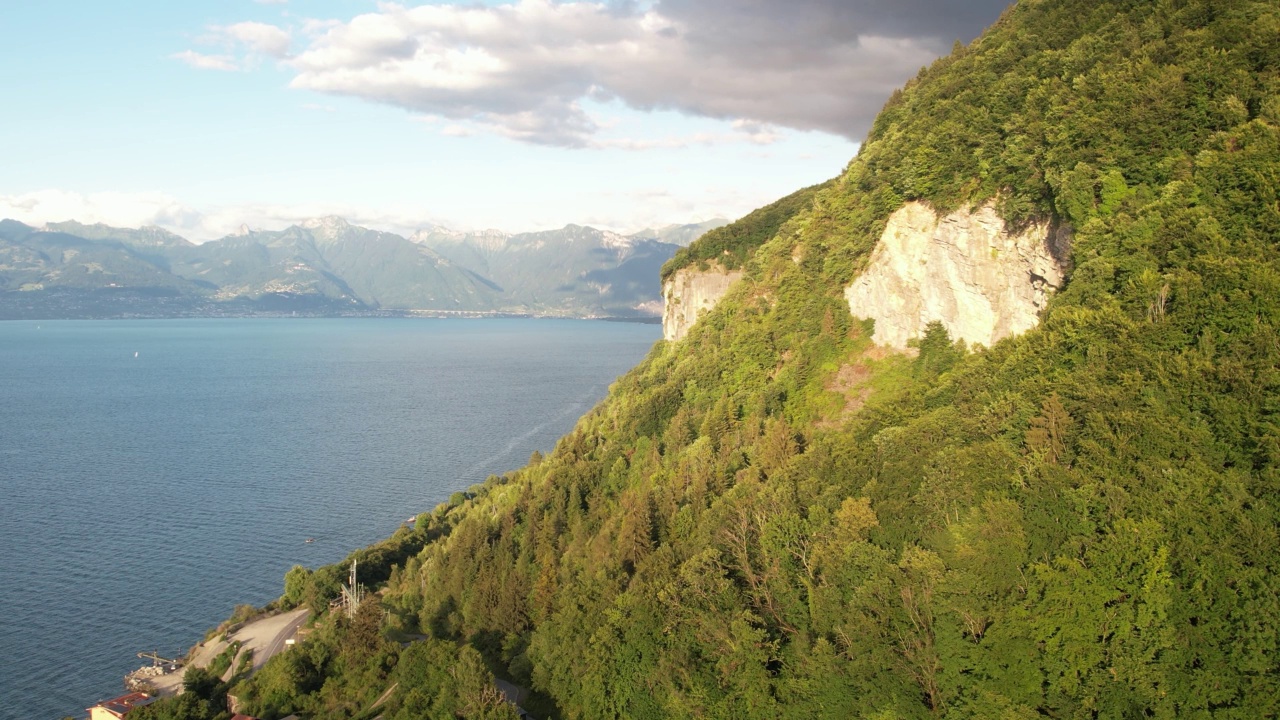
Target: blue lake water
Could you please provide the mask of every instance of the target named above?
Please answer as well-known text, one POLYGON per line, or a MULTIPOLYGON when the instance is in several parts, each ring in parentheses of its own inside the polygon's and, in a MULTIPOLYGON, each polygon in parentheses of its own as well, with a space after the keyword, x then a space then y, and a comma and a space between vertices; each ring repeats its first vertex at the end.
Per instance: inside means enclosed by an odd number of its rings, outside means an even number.
POLYGON ((142 664, 134 653, 153 650, 180 655, 240 603, 262 604, 281 594, 283 572, 296 563, 316 567, 389 535, 404 519, 491 475, 522 466, 533 450, 547 451, 604 394, 612 381, 637 363, 661 333, 655 325, 558 320, 238 319, 230 320, 0 322, 0 718, 84 717, 84 707, 123 692, 122 675, 142 664))

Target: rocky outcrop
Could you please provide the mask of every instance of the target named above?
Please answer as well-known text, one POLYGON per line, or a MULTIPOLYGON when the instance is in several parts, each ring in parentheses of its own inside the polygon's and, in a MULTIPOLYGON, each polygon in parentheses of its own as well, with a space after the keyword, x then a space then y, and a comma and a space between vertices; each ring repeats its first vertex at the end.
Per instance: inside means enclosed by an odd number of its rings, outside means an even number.
POLYGON ((974 210, 961 209, 942 217, 924 203, 912 202, 892 214, 868 267, 846 290, 845 295, 854 317, 875 319, 874 342, 896 348, 906 348, 909 340, 920 337, 928 323, 941 320, 953 339, 989 346, 1001 339, 1034 328, 1050 294, 1063 285, 1069 236, 1064 228, 1054 228, 1047 222, 1034 223, 1023 229, 1011 232, 990 202, 974 210))
POLYGON ((682 339, 693 325, 701 313, 714 307, 734 283, 744 275, 740 270, 730 271, 713 264, 708 270, 700 270, 696 267, 684 268, 675 272, 663 285, 663 334, 666 341, 673 342, 682 339))

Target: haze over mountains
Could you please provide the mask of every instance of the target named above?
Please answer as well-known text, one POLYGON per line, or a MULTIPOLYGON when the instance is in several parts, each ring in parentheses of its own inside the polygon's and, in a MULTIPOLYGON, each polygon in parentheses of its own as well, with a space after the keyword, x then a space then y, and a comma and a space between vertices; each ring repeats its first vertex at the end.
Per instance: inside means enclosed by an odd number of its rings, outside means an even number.
POLYGON ((677 251, 707 230, 725 224, 724 220, 643 230, 628 236, 573 224, 553 231, 512 234, 496 231, 464 233, 437 227, 422 229, 409 238, 353 225, 331 215, 272 232, 242 227, 239 233, 199 245, 155 226, 133 229, 70 222, 52 223, 36 228, 11 220, 0 221, 0 318, 239 315, 259 313, 348 314, 383 312, 528 314, 573 317, 654 318, 662 313, 658 270, 677 251))

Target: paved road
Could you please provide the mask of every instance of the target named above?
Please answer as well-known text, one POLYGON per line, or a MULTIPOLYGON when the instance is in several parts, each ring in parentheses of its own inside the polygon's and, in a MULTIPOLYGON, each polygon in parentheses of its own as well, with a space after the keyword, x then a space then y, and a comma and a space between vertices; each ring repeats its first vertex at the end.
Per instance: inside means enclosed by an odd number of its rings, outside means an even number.
POLYGON ((286 648, 286 641, 293 637, 309 616, 309 610, 305 607, 290 612, 268 618, 245 626, 233 638, 243 640, 245 648, 252 648, 254 652, 252 664, 252 672, 256 673, 269 659, 286 648))
MULTIPOLYGON (((293 636, 309 616, 309 609, 301 608, 290 612, 275 615, 251 622, 228 636, 228 641, 224 642, 216 638, 200 646, 187 667, 207 667, 230 643, 238 640, 242 642, 241 653, 250 648, 254 653, 250 673, 255 673, 273 656, 287 647, 286 641, 293 636)), ((183 671, 179 671, 154 679, 154 683, 162 695, 176 694, 181 690, 183 671)), ((235 670, 239 658, 233 661, 224 678, 235 670)))

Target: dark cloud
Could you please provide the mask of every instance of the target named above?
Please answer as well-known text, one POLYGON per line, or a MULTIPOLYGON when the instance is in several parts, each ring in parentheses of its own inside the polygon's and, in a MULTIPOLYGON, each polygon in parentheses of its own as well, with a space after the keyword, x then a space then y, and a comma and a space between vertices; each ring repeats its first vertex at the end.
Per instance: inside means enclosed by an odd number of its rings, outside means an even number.
POLYGON ((859 141, 889 93, 957 40, 968 41, 997 18, 1004 4, 987 0, 963 3, 917 0, 662 0, 650 6, 632 2, 556 4, 546 0, 523 0, 510 6, 381 6, 378 11, 329 28, 293 59, 296 87, 365 98, 456 121, 472 121, 523 141, 561 146, 592 146, 598 127, 578 103, 585 98, 614 98, 638 109, 667 109, 706 117, 829 132, 859 141))
POLYGON ((661 0, 656 7, 664 16, 687 23, 694 28, 700 40, 724 43, 744 41, 773 45, 795 46, 797 41, 805 42, 806 46, 842 44, 861 35, 939 40, 949 47, 954 40, 969 42, 994 21, 1009 3, 1005 0, 974 0, 969 2, 946 0, 739 0, 661 0))

